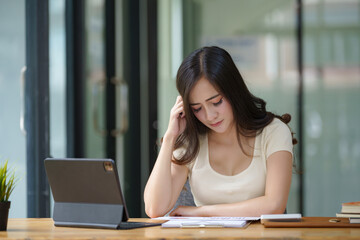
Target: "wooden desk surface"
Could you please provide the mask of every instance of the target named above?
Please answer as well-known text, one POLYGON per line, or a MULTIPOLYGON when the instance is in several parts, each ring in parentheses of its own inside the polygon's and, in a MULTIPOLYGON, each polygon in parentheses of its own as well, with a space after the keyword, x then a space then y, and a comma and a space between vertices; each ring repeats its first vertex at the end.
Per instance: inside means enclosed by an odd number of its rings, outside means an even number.
MULTIPOLYGON (((55 227, 52 219, 45 218, 41 219, 9 219, 8 226, 8 230, 0 232, 0 239, 91 239, 210 239, 216 239, 257 238, 266 239, 264 238, 281 239, 287 238, 298 239, 360 239, 360 228, 265 228, 259 223, 252 223, 245 229, 226 228, 201 229, 203 228, 185 229, 164 229, 159 226, 154 227, 142 228, 127 230, 115 230, 97 229, 77 228, 55 227)), ((133 221, 153 221, 149 219, 130 219, 133 221)))

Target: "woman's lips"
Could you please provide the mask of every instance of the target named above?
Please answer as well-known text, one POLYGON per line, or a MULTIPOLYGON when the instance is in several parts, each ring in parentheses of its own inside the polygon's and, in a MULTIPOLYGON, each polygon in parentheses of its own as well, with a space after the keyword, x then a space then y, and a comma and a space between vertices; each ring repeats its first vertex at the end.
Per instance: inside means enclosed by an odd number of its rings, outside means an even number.
POLYGON ((220 121, 214 124, 209 124, 213 127, 216 127, 220 125, 223 121, 223 120, 220 121))

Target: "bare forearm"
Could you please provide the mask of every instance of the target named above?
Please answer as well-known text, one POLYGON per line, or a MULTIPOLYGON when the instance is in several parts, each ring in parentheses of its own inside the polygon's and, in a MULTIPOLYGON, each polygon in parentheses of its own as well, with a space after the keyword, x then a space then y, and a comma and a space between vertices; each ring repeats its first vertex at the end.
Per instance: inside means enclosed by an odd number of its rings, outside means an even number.
POLYGON ((173 146, 173 139, 164 139, 164 141, 161 148, 157 159, 153 169, 146 185, 144 193, 144 198, 146 210, 150 210, 150 215, 153 210, 150 209, 159 209, 156 211, 166 212, 171 202, 172 179, 171 178, 171 162, 173 146))
POLYGON ((170 215, 193 216, 201 216, 205 217, 220 216, 249 217, 255 217, 259 216, 263 214, 279 214, 284 212, 286 205, 281 199, 272 199, 269 197, 264 196, 248 200, 242 202, 225 204, 209 205, 197 207, 191 207, 181 206, 174 210, 170 215))
POLYGON ((257 198, 247 200, 242 202, 227 204, 212 205, 201 207, 200 211, 202 216, 240 216, 244 217, 249 216, 259 216, 262 214, 279 214, 285 212, 286 202, 284 205, 283 201, 265 196, 262 196, 257 198))

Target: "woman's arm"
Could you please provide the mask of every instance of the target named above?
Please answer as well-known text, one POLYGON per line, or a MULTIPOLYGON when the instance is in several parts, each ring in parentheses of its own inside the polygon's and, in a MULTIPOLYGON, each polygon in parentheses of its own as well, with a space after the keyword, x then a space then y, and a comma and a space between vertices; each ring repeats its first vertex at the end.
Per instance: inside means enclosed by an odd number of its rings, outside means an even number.
POLYGON ((151 174, 145 187, 144 193, 145 211, 148 216, 153 217, 157 217, 162 216, 172 209, 186 181, 188 170, 186 166, 178 165, 171 162, 173 155, 174 146, 177 136, 184 131, 186 124, 183 111, 183 105, 181 97, 178 97, 174 106, 171 110, 168 128, 164 136, 162 145, 157 159, 151 174))
POLYGON ((259 216, 263 214, 279 214, 284 213, 286 206, 291 184, 292 168, 292 153, 285 151, 279 151, 270 155, 267 161, 267 173, 266 180, 265 195, 263 196, 236 203, 226 204, 210 205, 198 207, 187 207, 181 206, 174 210, 170 215, 193 216, 239 216, 243 217, 250 216, 259 216))
POLYGON ((164 137, 164 140, 158 157, 154 167, 146 185, 144 193, 145 210, 146 214, 150 217, 157 217, 162 216, 169 212, 175 204, 178 197, 186 181, 188 170, 186 166, 171 163, 173 149, 171 141, 167 141, 164 137))

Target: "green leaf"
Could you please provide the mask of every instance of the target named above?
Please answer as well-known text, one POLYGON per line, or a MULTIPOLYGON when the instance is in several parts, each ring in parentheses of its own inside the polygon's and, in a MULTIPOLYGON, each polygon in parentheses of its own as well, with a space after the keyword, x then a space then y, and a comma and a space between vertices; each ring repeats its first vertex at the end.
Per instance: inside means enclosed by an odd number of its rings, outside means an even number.
POLYGON ((15 171, 12 169, 8 169, 8 161, 7 159, 3 165, 0 165, 0 201, 5 202, 3 201, 8 201, 10 196, 13 191, 18 180, 15 176, 15 171))

